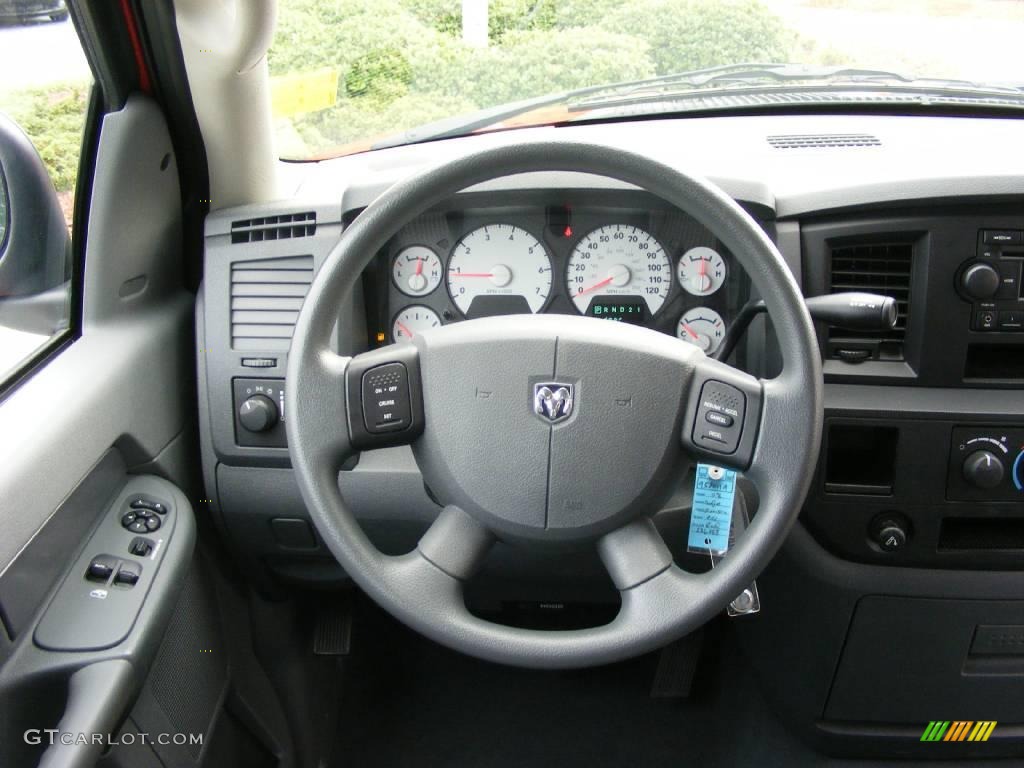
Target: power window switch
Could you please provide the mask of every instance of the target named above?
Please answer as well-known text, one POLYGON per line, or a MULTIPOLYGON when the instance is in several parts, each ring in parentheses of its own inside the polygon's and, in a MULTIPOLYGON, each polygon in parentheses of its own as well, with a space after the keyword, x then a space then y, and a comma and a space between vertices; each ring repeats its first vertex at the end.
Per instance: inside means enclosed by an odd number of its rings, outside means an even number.
POLYGON ((141 575, 142 568, 139 564, 132 562, 122 562, 114 579, 114 584, 119 586, 128 587, 133 587, 138 581, 141 575))
POLYGON ((135 556, 142 557, 148 557, 153 551, 155 546, 153 542, 147 539, 140 537, 135 537, 129 546, 129 553, 135 556))
POLYGON ((100 555, 93 558, 87 569, 86 578, 91 581, 106 583, 117 566, 118 562, 118 558, 108 555, 100 555))

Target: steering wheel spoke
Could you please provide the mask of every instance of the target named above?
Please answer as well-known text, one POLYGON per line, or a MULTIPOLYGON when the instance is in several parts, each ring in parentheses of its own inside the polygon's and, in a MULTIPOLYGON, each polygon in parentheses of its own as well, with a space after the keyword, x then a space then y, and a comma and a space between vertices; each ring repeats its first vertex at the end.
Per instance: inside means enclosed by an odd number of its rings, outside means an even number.
POLYGON ((463 581, 468 580, 478 568, 495 540, 489 529, 458 507, 450 505, 445 507, 418 543, 417 550, 420 556, 451 577, 463 581))
POLYGON ((645 517, 631 522, 604 536, 598 542, 597 548, 603 563, 617 589, 623 591, 631 589, 651 579, 672 567, 673 559, 668 547, 651 520, 645 517))
MULTIPOLYGON (((346 374, 351 358, 339 355, 331 350, 325 348, 312 355, 304 377, 299 382, 290 382, 291 386, 301 387, 302 393, 298 395, 313 419, 325 428, 303 434, 303 439, 307 442, 310 458, 329 471, 336 472, 346 460, 355 453, 346 423, 345 382, 346 374)), ((286 426, 291 423, 286 419, 286 426)))

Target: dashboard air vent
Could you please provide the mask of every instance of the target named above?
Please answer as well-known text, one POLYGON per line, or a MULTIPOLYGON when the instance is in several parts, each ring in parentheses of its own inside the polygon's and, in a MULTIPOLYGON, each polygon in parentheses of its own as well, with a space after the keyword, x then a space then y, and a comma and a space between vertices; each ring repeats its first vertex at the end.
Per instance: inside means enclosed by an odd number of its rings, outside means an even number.
POLYGON ((881 146, 881 142, 877 137, 867 134, 819 134, 817 135, 775 135, 766 137, 768 142, 774 149, 801 149, 867 147, 881 146))
POLYGON ((830 357, 854 361, 866 359, 885 360, 902 360, 904 343, 907 327, 911 294, 911 273, 913 246, 911 242, 867 242, 832 246, 830 256, 830 293, 860 291, 890 296, 896 300, 898 315, 896 326, 891 330, 879 332, 858 331, 830 328, 828 334, 828 353, 830 357))
POLYGON ((230 307, 232 348, 240 350, 287 351, 298 315, 313 278, 313 256, 307 255, 278 258, 234 262, 231 269, 230 307))
POLYGON ((232 223, 231 236, 233 244, 296 238, 314 235, 316 230, 316 216, 314 212, 304 212, 305 213, 286 214, 241 220, 232 223))

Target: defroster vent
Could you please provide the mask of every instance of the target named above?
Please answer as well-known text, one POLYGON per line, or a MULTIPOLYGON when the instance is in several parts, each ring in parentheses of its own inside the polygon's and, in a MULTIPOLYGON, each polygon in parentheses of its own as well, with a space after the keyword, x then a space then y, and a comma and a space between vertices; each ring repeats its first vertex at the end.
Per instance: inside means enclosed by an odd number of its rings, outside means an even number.
POLYGON ((896 326, 892 330, 878 332, 858 331, 830 328, 828 334, 828 353, 830 357, 855 361, 859 359, 900 360, 904 359, 904 342, 907 329, 911 296, 911 276, 913 244, 909 242, 867 242, 859 244, 847 244, 832 247, 830 255, 830 293, 857 291, 890 296, 896 300, 898 315, 896 326))
POLYGON ((774 149, 809 149, 832 148, 873 147, 881 146, 881 141, 875 136, 868 134, 811 134, 807 135, 774 135, 766 137, 768 142, 774 149))
POLYGON ((288 351, 298 315, 313 278, 313 256, 305 255, 261 260, 240 261, 232 264, 230 306, 232 347, 239 350, 288 351))
POLYGON ((315 235, 316 230, 316 216, 314 212, 304 212, 300 213, 275 215, 236 221, 231 224, 231 240, 232 244, 288 239, 315 235))

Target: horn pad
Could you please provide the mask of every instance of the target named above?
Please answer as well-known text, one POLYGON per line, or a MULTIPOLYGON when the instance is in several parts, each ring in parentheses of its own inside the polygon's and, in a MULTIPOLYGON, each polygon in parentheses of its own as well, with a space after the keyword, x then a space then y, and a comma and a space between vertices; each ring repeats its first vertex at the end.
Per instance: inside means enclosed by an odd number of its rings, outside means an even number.
POLYGON ((506 538, 562 541, 594 538, 651 509, 671 491, 670 472, 681 469, 680 421, 698 350, 684 342, 666 343, 666 336, 644 328, 602 320, 562 315, 500 316, 463 322, 428 331, 416 336, 424 396, 425 432, 413 447, 427 486, 441 503, 458 505, 506 538))

